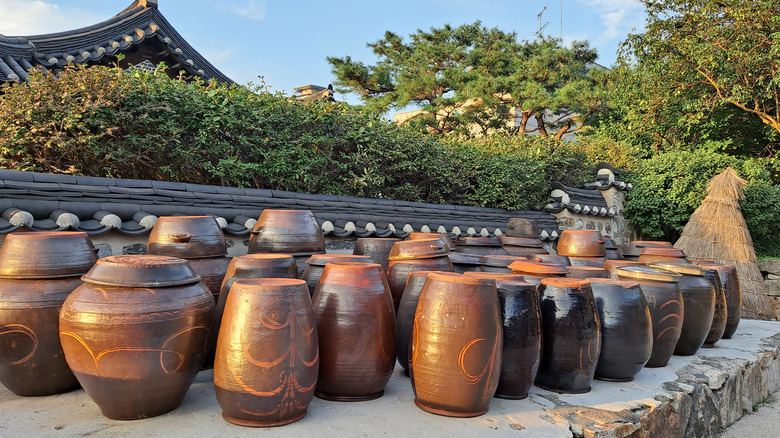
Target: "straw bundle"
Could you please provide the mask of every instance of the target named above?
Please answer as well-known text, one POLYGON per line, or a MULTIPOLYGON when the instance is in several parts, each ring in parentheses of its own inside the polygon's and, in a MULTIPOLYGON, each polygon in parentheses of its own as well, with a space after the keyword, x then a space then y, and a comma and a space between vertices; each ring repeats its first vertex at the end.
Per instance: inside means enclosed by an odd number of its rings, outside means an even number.
POLYGON ((739 201, 744 197, 743 190, 747 183, 733 169, 728 168, 711 179, 707 186, 707 195, 701 205, 693 214, 686 225, 679 240, 675 243, 675 247, 684 251, 688 258, 707 260, 714 262, 735 265, 741 286, 743 295, 743 316, 748 318, 767 319, 774 318, 773 302, 766 294, 761 273, 756 262, 756 257, 751 236, 741 212, 739 201))

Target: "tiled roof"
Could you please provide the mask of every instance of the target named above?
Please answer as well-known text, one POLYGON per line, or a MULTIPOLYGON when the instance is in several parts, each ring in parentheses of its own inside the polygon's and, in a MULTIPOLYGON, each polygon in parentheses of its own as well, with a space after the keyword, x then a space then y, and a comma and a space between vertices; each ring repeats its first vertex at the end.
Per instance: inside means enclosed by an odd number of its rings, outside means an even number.
POLYGON ((9 233, 23 227, 33 230, 78 230, 97 235, 113 230, 130 235, 141 235, 149 232, 159 216, 176 215, 214 215, 227 234, 238 236, 247 236, 264 208, 302 209, 312 210, 325 235, 340 237, 406 237, 409 232, 445 232, 455 236, 504 234, 509 218, 518 217, 537 220, 541 240, 556 240, 559 234, 556 218, 546 212, 525 210, 513 211, 501 209, 421 203, 380 199, 310 194, 271 190, 223 187, 159 181, 104 178, 0 170, 0 234, 9 233))
POLYGON ((193 48, 187 42, 171 25, 158 10, 156 0, 135 0, 130 6, 112 18, 88 27, 62 32, 31 36, 8 37, 0 34, 0 80, 5 82, 23 80, 28 76, 27 70, 39 66, 46 70, 58 71, 71 62, 93 64, 106 63, 114 55, 121 53, 128 55, 127 61, 138 63, 151 56, 154 64, 165 60, 174 75, 181 69, 193 76, 199 76, 206 80, 213 78, 221 82, 232 83, 230 79, 218 70, 193 48), (141 53, 140 46, 149 46, 148 56, 141 53), (130 58, 131 53, 138 53, 138 59, 130 58))
POLYGON ((591 189, 606 190, 614 186, 617 190, 628 191, 632 189, 632 184, 617 179, 623 171, 623 170, 615 168, 606 163, 601 162, 597 167, 598 171, 596 181, 584 184, 585 189, 591 189))
POLYGON ((613 207, 609 206, 601 192, 613 187, 622 191, 632 190, 632 184, 617 180, 617 176, 624 171, 615 168, 605 163, 601 163, 597 166, 598 172, 596 181, 584 184, 584 188, 577 188, 564 185, 555 181, 551 185, 552 190, 551 195, 553 202, 545 206, 545 210, 555 213, 567 210, 575 214, 588 214, 596 216, 607 216, 612 217, 618 214, 613 207))

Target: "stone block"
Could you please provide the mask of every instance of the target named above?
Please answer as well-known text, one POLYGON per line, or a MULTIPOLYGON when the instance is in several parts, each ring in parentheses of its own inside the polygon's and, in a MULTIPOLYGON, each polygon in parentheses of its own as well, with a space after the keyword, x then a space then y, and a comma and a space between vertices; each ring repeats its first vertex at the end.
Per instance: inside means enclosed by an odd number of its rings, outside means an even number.
POLYGON ((105 257, 113 255, 112 254, 112 250, 110 245, 106 244, 97 244, 93 246, 98 250, 98 257, 101 258, 105 257))
POLYGON ((123 255, 128 255, 147 254, 147 248, 145 244, 138 243, 129 245, 123 247, 123 255))
POLYGON ((720 419, 719 410, 713 393, 708 386, 700 384, 695 384, 693 393, 691 395, 692 402, 691 409, 691 413, 688 419, 684 437, 689 438, 713 437, 718 436, 720 428, 720 419))
POLYGON ((780 297, 780 280, 765 280, 764 283, 766 291, 769 296, 780 297))
POLYGON ((777 275, 780 275, 780 259, 767 259, 763 260, 757 260, 758 266, 761 272, 769 273, 777 275))

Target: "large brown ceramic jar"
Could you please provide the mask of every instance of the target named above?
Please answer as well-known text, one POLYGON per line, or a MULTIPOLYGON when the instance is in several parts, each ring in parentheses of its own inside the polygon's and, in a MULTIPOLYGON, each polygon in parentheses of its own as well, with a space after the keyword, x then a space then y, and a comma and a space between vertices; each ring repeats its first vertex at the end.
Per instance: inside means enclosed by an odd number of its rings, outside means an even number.
POLYGON ((448 255, 449 251, 445 244, 439 239, 400 241, 394 245, 389 257, 389 264, 387 272, 387 279, 390 289, 395 309, 397 310, 410 272, 417 271, 446 271, 451 272, 455 269, 448 255))
POLYGON ((283 254, 249 254, 235 257, 231 259, 222 282, 216 305, 215 318, 210 328, 209 343, 208 351, 216 352, 217 340, 228 296, 234 282, 238 280, 265 278, 297 278, 297 266, 292 256, 283 254))
POLYGON ((312 212, 308 210, 265 209, 259 217, 251 233, 248 250, 249 253, 286 253, 291 255, 324 253, 325 249, 324 237, 321 229, 312 212))
POLYGON ((440 273, 444 271, 413 271, 408 274, 408 279, 401 298, 396 317, 396 355, 399 363, 404 370, 404 375, 409 376, 409 355, 411 344, 412 332, 415 314, 420 294, 429 274, 434 273, 440 273))
POLYGON ((581 266, 571 266, 566 268, 570 271, 566 276, 570 278, 579 278, 583 279, 590 278, 608 278, 609 276, 608 272, 603 268, 599 267, 581 266))
POLYGON ((726 298, 719 274, 716 270, 709 266, 703 265, 698 266, 705 268, 704 277, 715 287, 715 311, 710 329, 704 343, 703 347, 708 348, 714 348, 716 342, 721 339, 725 331, 727 319, 727 305, 726 298))
POLYGON ((678 282, 684 301, 684 311, 683 324, 680 337, 675 348, 675 355, 689 356, 694 354, 702 347, 711 327, 715 311, 716 294, 714 286, 705 278, 705 270, 694 265, 683 263, 661 262, 649 266, 670 270, 682 275, 678 282))
POLYGON ((482 264, 480 261, 482 256, 474 254, 459 253, 451 252, 449 257, 453 266, 454 272, 458 273, 473 272, 478 272, 482 271, 482 264))
POLYGON ((563 230, 559 238, 557 244, 557 253, 560 255, 582 257, 604 257, 606 253, 605 243, 599 230, 563 230))
POLYGON ((420 295, 415 318, 412 339, 410 370, 416 405, 426 411, 441 415, 457 417, 471 417, 481 415, 487 411, 498 384, 502 359, 503 334, 497 294, 494 280, 470 277, 453 273, 430 274, 420 295))
POLYGON ((645 365, 647 367, 662 367, 666 366, 674 351, 680 336, 683 324, 684 308, 683 297, 678 282, 682 275, 670 271, 644 266, 636 265, 617 268, 618 279, 633 281, 639 283, 647 302, 652 322, 653 343, 650 357, 645 365))
POLYGON ((513 237, 502 235, 498 237, 502 244, 504 249, 509 255, 526 257, 529 255, 546 252, 540 239, 536 238, 531 238, 513 237))
POLYGON ((310 257, 306 262, 307 266, 300 278, 306 282, 312 296, 326 265, 333 262, 347 262, 370 263, 374 263, 373 259, 369 256, 361 255, 329 254, 318 254, 310 257))
POLYGON ((686 263, 687 260, 683 251, 675 248, 647 248, 642 250, 642 251, 637 259, 638 262, 649 264, 659 262, 673 262, 686 263))
POLYGON ((527 260, 526 257, 517 255, 485 255, 480 257, 480 261, 482 264, 482 269, 484 272, 511 273, 509 266, 511 263, 517 260, 527 260))
POLYGON ((695 263, 700 266, 718 271, 726 300, 727 306, 727 320, 725 329, 722 338, 726 339, 730 339, 735 332, 741 319, 742 297, 741 286, 737 274, 737 270, 733 265, 697 260, 695 263))
POLYGON ((623 259, 628 260, 637 260, 642 251, 646 248, 674 248, 670 242, 662 241, 638 241, 631 241, 623 250, 623 259))
POLYGON ((535 379, 540 361, 541 349, 541 319, 538 298, 537 286, 520 281, 496 279, 496 283, 503 328, 502 366, 498 386, 496 390, 495 397, 507 399, 522 399, 528 397, 528 392, 535 379))
POLYGON ((187 259, 225 256, 227 252, 227 243, 221 228, 214 217, 210 216, 162 216, 156 222, 150 233, 147 244, 147 253, 152 254, 165 255, 187 259))
POLYGON ((107 257, 99 260, 89 272, 81 278, 86 282, 74 291, 63 304, 60 316, 60 339, 68 364, 89 396, 107 417, 120 420, 140 419, 163 414, 177 408, 204 362, 206 345, 215 304, 212 295, 199 279, 186 260, 165 256, 137 255, 107 257))
POLYGON ((603 268, 608 272, 608 278, 618 279, 618 269, 628 266, 643 266, 645 265, 636 261, 626 260, 617 260, 609 259, 604 262, 603 268))
POLYGON ((385 387, 391 376, 395 361, 395 314, 391 296, 381 265, 365 263, 328 263, 313 296, 313 302, 320 349, 320 369, 315 395, 321 398, 338 401, 359 401, 376 399, 383 395, 385 387))
POLYGON ((354 255, 366 255, 371 257, 374 263, 378 263, 383 266, 383 270, 387 273, 388 265, 388 257, 393 245, 401 239, 395 238, 357 238, 353 252, 354 255))
POLYGON ((551 263, 546 263, 539 261, 529 261, 517 260, 510 264, 509 267, 512 273, 518 274, 523 276, 527 282, 538 285, 543 278, 552 277, 563 277, 569 272, 567 267, 551 263))
POLYGON ((539 287, 542 328, 542 356, 535 383, 540 388, 561 393, 582 393, 589 392, 601 350, 601 331, 594 297, 588 280, 565 278, 543 278, 539 287))
POLYGON ((466 253, 470 254, 483 255, 493 254, 498 255, 507 255, 508 253, 503 247, 501 241, 495 237, 463 237, 455 239, 455 252, 466 253))
POLYGON ((234 283, 225 308, 225 317, 220 332, 214 371, 214 382, 217 399, 223 411, 223 416, 227 421, 244 426, 260 427, 277 426, 290 423, 303 418, 313 397, 319 369, 318 337, 311 300, 305 282, 298 279, 267 279, 239 280, 234 283))
POLYGON ((59 339, 59 314, 62 304, 70 293, 82 283, 79 277, 90 269, 97 259, 92 243, 86 234, 81 232, 30 232, 8 234, 0 251, 0 383, 19 396, 39 396, 57 394, 78 388, 79 384, 66 363, 59 339))
POLYGON ((638 282, 609 279, 590 279, 591 284, 598 312, 601 331, 601 351, 595 374, 596 379, 625 382, 633 380, 635 375, 640 372, 651 356, 653 343, 652 323, 648 305, 638 282))

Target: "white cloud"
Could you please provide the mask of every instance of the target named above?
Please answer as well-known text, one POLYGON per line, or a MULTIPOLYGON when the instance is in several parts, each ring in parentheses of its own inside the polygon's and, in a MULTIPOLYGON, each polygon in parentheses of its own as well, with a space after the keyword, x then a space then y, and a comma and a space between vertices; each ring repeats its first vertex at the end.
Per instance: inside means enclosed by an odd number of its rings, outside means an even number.
POLYGON ((266 15, 267 6, 265 1, 257 2, 253 0, 248 0, 241 4, 231 3, 232 12, 247 19, 259 21, 265 19, 266 15))
POLYGON ((0 33, 7 36, 30 35, 55 32, 79 28, 97 23, 110 17, 100 17, 91 12, 75 8, 63 7, 55 3, 38 0, 33 1, 27 0, 0 0, 0 33))
POLYGON ((602 39, 613 39, 619 37, 624 37, 633 27, 641 28, 643 24, 643 6, 638 0, 577 0, 593 8, 596 14, 600 16, 604 28, 599 38, 602 39))

